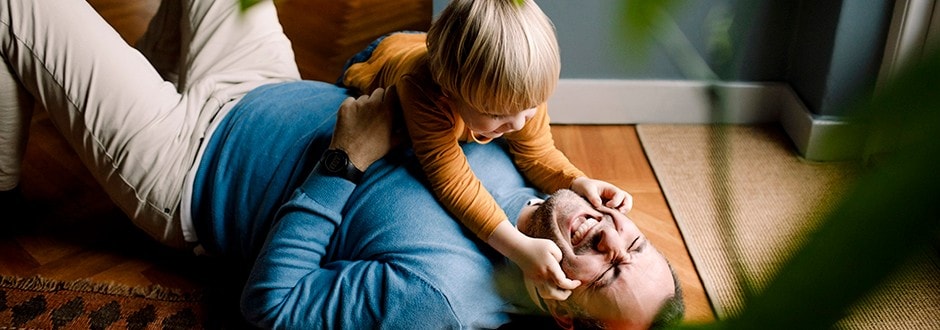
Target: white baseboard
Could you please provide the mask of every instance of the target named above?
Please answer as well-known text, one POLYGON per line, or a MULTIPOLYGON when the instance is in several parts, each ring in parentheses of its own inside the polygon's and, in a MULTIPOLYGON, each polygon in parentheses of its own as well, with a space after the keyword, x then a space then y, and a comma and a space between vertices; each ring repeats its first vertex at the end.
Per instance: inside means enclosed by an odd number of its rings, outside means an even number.
POLYGON ((813 161, 837 161, 853 159, 859 159, 862 155, 865 141, 863 125, 850 122, 842 118, 827 118, 814 115, 804 107, 790 107, 781 112, 780 123, 796 146, 803 158, 813 161))
POLYGON ((770 122, 777 121, 781 99, 787 97, 788 85, 779 83, 724 83, 717 85, 717 90, 725 94, 729 106, 727 120, 716 120, 711 109, 707 95, 708 86, 705 82, 661 80, 616 80, 562 79, 548 103, 553 124, 632 124, 655 123, 696 124, 722 122, 731 123, 749 123, 770 122))
POLYGON ((549 102, 550 115, 554 124, 701 124, 716 123, 749 124, 780 122, 802 155, 805 159, 822 161, 843 159, 856 157, 861 149, 857 135, 860 130, 854 125, 832 118, 815 118, 787 83, 721 83, 715 86, 715 91, 723 95, 727 105, 725 115, 721 118, 714 113, 707 96, 709 84, 697 81, 562 79, 549 102))

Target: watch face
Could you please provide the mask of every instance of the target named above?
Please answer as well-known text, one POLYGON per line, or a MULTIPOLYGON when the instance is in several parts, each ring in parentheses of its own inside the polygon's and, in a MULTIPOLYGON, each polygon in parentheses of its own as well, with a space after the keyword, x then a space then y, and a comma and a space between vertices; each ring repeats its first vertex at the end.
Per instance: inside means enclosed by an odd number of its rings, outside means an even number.
POLYGON ((344 151, 338 150, 328 150, 325 155, 323 160, 324 162, 323 164, 328 171, 335 173, 340 173, 344 172, 348 163, 348 157, 344 151))

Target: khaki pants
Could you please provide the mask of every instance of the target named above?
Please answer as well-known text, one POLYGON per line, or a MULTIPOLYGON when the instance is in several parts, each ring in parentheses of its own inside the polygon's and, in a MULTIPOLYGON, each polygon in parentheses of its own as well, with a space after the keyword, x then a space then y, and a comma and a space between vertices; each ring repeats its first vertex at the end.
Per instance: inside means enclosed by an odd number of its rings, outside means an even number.
POLYGON ((222 117, 225 106, 261 84, 300 79, 290 43, 282 31, 273 2, 265 0, 242 13, 236 0, 165 0, 136 48, 126 43, 85 0, 0 0, 0 52, 4 61, 0 72, 0 190, 13 188, 18 182, 33 100, 39 102, 48 112, 51 119, 115 203, 144 231, 159 241, 177 247, 185 246, 180 225, 180 208, 185 178, 192 168, 211 124, 222 117))

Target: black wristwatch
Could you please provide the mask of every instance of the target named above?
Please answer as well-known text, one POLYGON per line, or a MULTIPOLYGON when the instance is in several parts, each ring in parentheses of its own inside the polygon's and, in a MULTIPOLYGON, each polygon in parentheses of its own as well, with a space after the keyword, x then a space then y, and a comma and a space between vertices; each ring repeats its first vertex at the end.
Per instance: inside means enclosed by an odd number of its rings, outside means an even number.
POLYGON ((348 155, 345 151, 338 149, 328 149, 323 154, 317 166, 318 170, 323 174, 327 175, 340 177, 352 182, 358 184, 364 173, 357 168, 349 159, 348 155))

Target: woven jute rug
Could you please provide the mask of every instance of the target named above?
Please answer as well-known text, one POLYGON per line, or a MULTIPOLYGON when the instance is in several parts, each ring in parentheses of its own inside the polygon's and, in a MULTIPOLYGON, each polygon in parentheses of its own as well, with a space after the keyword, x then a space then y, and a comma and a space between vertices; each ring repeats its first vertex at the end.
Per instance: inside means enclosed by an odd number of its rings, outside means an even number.
POLYGON ((98 283, 85 280, 71 281, 60 281, 39 277, 17 277, 0 275, 0 329, 201 329, 206 323, 206 313, 202 303, 202 295, 198 292, 183 292, 158 286, 142 287, 132 287, 107 283, 98 283))
MULTIPOLYGON (((860 173, 858 164, 833 162, 818 163, 802 159, 782 129, 776 125, 637 125, 637 132, 675 218, 718 318, 727 318, 741 311, 744 291, 759 292, 779 267, 820 222, 851 180, 860 173)), ((836 327, 847 329, 939 329, 940 324, 940 267, 935 252, 911 262, 856 306, 836 327)))

